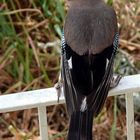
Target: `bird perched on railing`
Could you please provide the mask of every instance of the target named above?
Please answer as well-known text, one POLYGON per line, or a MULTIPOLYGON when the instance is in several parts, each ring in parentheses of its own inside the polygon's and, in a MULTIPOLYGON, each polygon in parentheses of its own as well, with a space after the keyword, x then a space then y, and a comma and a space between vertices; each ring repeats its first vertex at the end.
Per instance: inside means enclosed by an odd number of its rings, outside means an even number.
POLYGON ((108 94, 108 92, 113 83, 113 87, 117 85, 121 77, 119 76, 113 80, 113 65, 114 59, 118 46, 118 33, 117 20, 115 12, 110 6, 106 5, 103 0, 67 0, 71 3, 65 19, 64 27, 64 31, 62 39, 62 76, 64 91, 67 109, 70 119, 68 135, 67 140, 92 140, 92 126, 93 118, 98 115, 102 108, 104 104, 108 94))

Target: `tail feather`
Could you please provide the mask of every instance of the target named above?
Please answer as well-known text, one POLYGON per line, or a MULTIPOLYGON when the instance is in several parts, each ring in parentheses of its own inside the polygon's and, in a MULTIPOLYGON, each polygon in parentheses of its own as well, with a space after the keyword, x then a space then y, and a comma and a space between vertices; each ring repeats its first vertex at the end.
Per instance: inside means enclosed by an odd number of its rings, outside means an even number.
POLYGON ((92 140, 92 134, 93 118, 93 112, 86 111, 84 112, 76 111, 78 112, 73 112, 73 113, 70 118, 70 122, 68 135, 67 139, 70 140, 92 140))

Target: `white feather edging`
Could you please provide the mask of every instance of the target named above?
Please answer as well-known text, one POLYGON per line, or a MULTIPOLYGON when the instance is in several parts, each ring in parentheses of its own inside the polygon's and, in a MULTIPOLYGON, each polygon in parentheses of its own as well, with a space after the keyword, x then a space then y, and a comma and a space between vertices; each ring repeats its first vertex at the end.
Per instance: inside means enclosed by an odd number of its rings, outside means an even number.
POLYGON ((86 110, 87 110, 87 98, 85 97, 82 102, 81 106, 80 111, 83 112, 86 110))

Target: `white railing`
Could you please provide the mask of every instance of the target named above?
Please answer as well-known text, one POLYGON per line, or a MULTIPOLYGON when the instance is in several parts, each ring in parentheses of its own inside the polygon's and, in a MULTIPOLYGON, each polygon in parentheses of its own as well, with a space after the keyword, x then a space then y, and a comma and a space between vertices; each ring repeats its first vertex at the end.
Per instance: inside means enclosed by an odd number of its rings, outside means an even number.
MULTIPOLYGON (((1 95, 0 98, 0 113, 3 113, 13 111, 28 109, 33 108, 38 108, 39 123, 40 135, 41 140, 48 140, 48 135, 47 130, 48 132, 46 110, 46 106, 54 105, 57 104, 57 96, 56 92, 54 88, 48 88, 46 89, 42 89, 17 93, 6 95, 1 95)), ((135 140, 134 125, 134 114, 133 93, 135 92, 139 92, 140 90, 140 74, 136 74, 138 75, 127 76, 122 78, 118 86, 110 91, 109 94, 109 96, 115 96, 125 94, 126 102, 126 110, 127 136, 127 140, 135 140)), ((62 96, 59 103, 64 103, 64 97, 62 96)))

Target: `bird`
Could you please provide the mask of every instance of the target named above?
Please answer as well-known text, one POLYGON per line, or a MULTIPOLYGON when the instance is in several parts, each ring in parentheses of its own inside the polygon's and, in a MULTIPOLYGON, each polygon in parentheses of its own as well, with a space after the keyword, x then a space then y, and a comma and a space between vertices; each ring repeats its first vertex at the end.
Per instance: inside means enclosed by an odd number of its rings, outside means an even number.
POLYGON ((67 140, 92 140, 93 137, 92 132, 93 120, 101 111, 103 107, 107 97, 109 91, 111 87, 117 86, 122 76, 118 75, 114 80, 113 75, 113 68, 114 60, 119 44, 119 36, 117 22, 117 17, 115 11, 112 7, 108 5, 102 0, 68 0, 69 4, 69 8, 65 18, 63 32, 62 36, 61 59, 61 71, 62 83, 66 104, 67 111, 70 119, 68 132, 67 136, 67 140))

